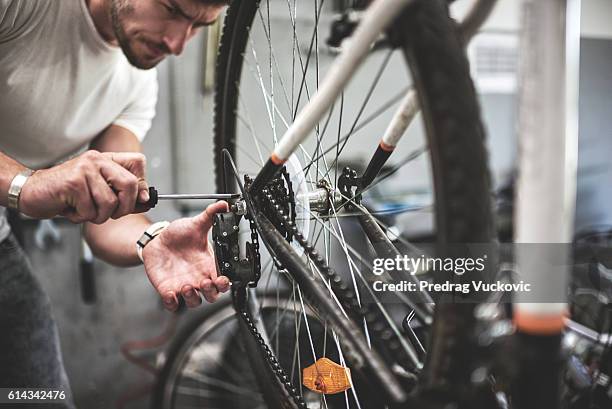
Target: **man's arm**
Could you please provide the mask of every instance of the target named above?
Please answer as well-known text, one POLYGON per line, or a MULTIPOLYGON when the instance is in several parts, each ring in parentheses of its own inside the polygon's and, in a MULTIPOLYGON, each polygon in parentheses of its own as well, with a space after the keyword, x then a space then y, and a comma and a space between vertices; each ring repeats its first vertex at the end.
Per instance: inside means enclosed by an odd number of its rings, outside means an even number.
MULTIPOLYGON (((195 307, 201 303, 200 293, 211 303, 218 299, 219 293, 228 291, 230 284, 227 277, 218 276, 213 249, 208 240, 208 234, 212 226, 214 213, 229 211, 226 202, 217 202, 197 216, 175 220, 142 250, 147 276, 162 298, 165 308, 172 311, 178 309, 178 298, 182 297, 188 307, 195 307)), ((136 253, 136 241, 151 223, 143 214, 132 214, 116 220, 109 220, 101 225, 86 223, 85 235, 95 255, 114 264, 126 266, 137 264, 139 260, 136 253)), ((91 147, 103 151, 141 151, 140 143, 134 134, 121 127, 112 125, 95 140, 91 147)), ((139 191, 147 191, 146 183, 141 183, 139 191)), ((140 176, 144 181, 144 171, 132 171, 140 176)))
MULTIPOLYGON (((50 218, 61 215, 76 223, 87 221, 101 223, 111 217, 117 218, 133 213, 139 191, 139 181, 129 168, 145 168, 144 157, 141 153, 102 153, 95 151, 88 151, 72 159, 47 169, 38 170, 28 178, 22 186, 18 201, 18 208, 21 213, 33 218, 50 218)), ((8 206, 8 191, 16 175, 27 168, 22 164, 0 151, 0 205, 8 206)))
MULTIPOLYGON (((117 266, 134 266, 141 263, 136 252, 136 242, 147 228, 151 225, 151 221, 143 214, 131 214, 116 220, 110 219, 102 224, 85 223, 84 228, 85 237, 93 252, 97 257, 117 266)), ((94 140, 90 147, 101 152, 141 152, 142 148, 140 142, 134 134, 123 127, 111 125, 94 140)), ((148 189, 144 178, 144 168, 142 175, 143 179, 139 185, 140 194, 148 189)))

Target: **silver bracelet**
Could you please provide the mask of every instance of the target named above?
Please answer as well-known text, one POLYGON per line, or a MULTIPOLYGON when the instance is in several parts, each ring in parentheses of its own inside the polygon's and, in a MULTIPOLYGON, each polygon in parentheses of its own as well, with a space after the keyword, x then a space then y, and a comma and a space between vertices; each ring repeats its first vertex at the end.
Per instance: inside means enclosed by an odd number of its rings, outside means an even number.
POLYGON ((32 169, 25 169, 17 174, 12 180, 8 192, 8 208, 12 209, 19 210, 19 200, 22 188, 28 179, 34 172, 32 169))

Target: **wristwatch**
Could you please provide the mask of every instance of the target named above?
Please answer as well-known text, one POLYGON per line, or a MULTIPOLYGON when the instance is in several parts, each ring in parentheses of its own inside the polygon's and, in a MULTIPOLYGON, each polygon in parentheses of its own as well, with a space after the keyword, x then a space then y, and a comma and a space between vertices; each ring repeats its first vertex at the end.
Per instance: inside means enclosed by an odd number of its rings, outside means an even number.
POLYGON ((166 221, 161 221, 153 224, 147 228, 143 234, 139 239, 136 244, 137 255, 144 264, 142 253, 145 246, 158 235, 167 227, 169 226, 170 222, 166 221))
POLYGON ((19 200, 22 189, 27 180, 35 171, 31 169, 25 169, 20 172, 13 178, 9 187, 8 194, 8 203, 7 201, 8 208, 12 209, 19 210, 19 200))

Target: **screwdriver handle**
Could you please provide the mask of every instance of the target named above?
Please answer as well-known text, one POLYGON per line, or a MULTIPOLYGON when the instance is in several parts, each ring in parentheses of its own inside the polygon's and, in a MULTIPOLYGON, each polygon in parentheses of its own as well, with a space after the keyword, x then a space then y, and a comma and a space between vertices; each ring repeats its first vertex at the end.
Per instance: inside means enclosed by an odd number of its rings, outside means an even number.
POLYGON ((138 202, 135 207, 134 213, 141 213, 146 212, 155 207, 159 200, 158 192, 155 187, 151 186, 148 189, 149 195, 149 199, 146 203, 142 203, 138 202))
POLYGON ((148 188, 149 194, 149 199, 146 205, 149 209, 153 208, 157 205, 158 201, 158 192, 155 187, 151 186, 148 188))

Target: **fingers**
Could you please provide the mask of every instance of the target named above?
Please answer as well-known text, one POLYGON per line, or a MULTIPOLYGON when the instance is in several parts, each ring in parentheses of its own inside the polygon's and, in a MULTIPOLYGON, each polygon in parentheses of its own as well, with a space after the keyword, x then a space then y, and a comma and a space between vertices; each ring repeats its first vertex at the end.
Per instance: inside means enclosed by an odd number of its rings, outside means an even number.
POLYGON ((64 214, 74 223, 82 223, 82 222, 96 219, 97 215, 97 210, 91 196, 90 187, 86 181, 80 189, 75 190, 75 194, 73 198, 74 203, 70 203, 70 207, 64 214))
POLYGON ((124 168, 137 177, 138 183, 138 202, 145 203, 149 200, 148 185, 146 181, 146 158, 143 154, 134 152, 115 152, 111 153, 104 153, 103 155, 124 168))
POLYGON ((141 203, 146 203, 148 202, 150 197, 149 194, 149 189, 148 184, 144 178, 139 178, 138 181, 138 202, 141 203))
POLYGON ((60 214, 64 215, 75 223, 90 221, 96 223, 102 223, 110 217, 117 218, 134 212, 137 200, 144 202, 148 201, 148 185, 145 178, 146 161, 144 155, 134 152, 106 153, 90 150, 72 159, 48 169, 37 172, 22 193, 23 206, 27 214, 34 217, 47 218, 60 214))
POLYGON ((177 310, 179 305, 178 300, 176 296, 173 292, 168 292, 162 297, 163 307, 169 311, 174 312, 177 310))
POLYGON ((97 213, 96 217, 89 220, 96 224, 100 224, 109 219, 118 207, 119 201, 115 193, 104 179, 99 173, 93 173, 87 177, 90 190, 97 213))
POLYGON ((200 288, 204 297, 207 301, 211 303, 215 302, 218 298, 220 294, 228 291, 230 287, 230 282, 228 278, 224 276, 220 276, 215 278, 208 278, 204 279, 201 283, 200 288))
POLYGON ((202 301, 198 290, 189 285, 184 285, 181 291, 182 296, 185 301, 186 306, 190 308, 196 307, 200 305, 202 301))
POLYGON ((137 177, 126 169, 114 162, 110 161, 105 161, 100 164, 100 172, 103 177, 112 187, 115 192, 118 199, 118 203, 116 209, 112 214, 112 218, 116 219, 125 215, 132 213, 136 204, 138 192, 139 181, 137 177))
POLYGON ((206 300, 210 303, 212 303, 216 301, 219 295, 219 293, 212 280, 208 278, 207 278, 203 280, 200 287, 203 295, 206 300))
MULTIPOLYGON (((223 275, 212 280, 209 278, 204 279, 200 286, 200 290, 190 285, 184 285, 181 289, 180 294, 185 301, 185 305, 189 308, 194 308, 200 306, 202 302, 201 294, 209 303, 213 303, 218 300, 220 293, 224 293, 228 291, 230 287, 230 282, 228 278, 223 275)), ((172 312, 176 311, 179 306, 179 302, 175 293, 169 290, 162 298, 164 308, 172 312)))
POLYGON ((230 287, 230 283, 229 279, 225 276, 220 276, 213 280, 214 284, 218 291, 223 293, 228 291, 230 287))
POLYGON ((206 232, 212 227, 214 214, 223 212, 227 212, 229 210, 229 206, 227 202, 223 201, 219 201, 210 205, 197 217, 203 231, 206 232))
POLYGON ((127 170, 138 178, 145 179, 146 163, 146 158, 143 154, 136 152, 106 152, 101 154, 106 158, 118 164, 127 170))

